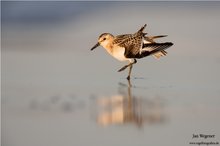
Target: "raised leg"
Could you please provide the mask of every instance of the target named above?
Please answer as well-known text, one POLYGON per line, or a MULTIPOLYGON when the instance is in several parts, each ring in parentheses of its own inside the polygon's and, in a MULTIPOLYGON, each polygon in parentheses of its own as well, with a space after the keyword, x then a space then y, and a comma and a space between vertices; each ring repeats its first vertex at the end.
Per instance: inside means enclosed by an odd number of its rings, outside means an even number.
POLYGON ((124 66, 120 69, 117 71, 120 72, 124 70, 131 65, 131 63, 129 64, 124 66))
POLYGON ((127 80, 130 80, 131 70, 132 72, 133 64, 135 64, 137 62, 135 58, 133 61, 134 62, 129 63, 129 64, 124 66, 120 69, 117 71, 120 72, 124 70, 128 67, 129 67, 129 72, 127 78, 127 80))
POLYGON ((135 58, 134 61, 130 63, 129 64, 124 66, 120 69, 117 71, 120 72, 124 70, 128 67, 136 63, 137 62, 135 58))

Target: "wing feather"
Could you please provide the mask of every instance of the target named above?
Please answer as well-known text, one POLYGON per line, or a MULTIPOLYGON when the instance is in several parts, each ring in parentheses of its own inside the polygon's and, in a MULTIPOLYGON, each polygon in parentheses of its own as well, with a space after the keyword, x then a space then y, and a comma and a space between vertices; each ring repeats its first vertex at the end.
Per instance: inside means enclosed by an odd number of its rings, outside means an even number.
POLYGON ((125 48, 125 57, 131 58, 129 57, 131 56, 136 56, 134 55, 139 54, 141 49, 142 49, 143 43, 142 39, 143 37, 142 35, 135 33, 136 34, 120 35, 119 37, 117 36, 115 40, 114 39, 113 43, 121 47, 125 48))
POLYGON ((159 43, 145 44, 143 46, 143 50, 142 48, 141 53, 145 52, 146 51, 150 52, 152 54, 156 53, 156 52, 164 50, 168 48, 174 44, 171 42, 167 42, 165 43, 159 43))
POLYGON ((157 43, 147 44, 143 44, 143 48, 140 53, 133 55, 132 58, 141 58, 151 55, 153 55, 159 52, 163 51, 173 45, 173 43, 169 42, 165 42, 167 43, 157 43))

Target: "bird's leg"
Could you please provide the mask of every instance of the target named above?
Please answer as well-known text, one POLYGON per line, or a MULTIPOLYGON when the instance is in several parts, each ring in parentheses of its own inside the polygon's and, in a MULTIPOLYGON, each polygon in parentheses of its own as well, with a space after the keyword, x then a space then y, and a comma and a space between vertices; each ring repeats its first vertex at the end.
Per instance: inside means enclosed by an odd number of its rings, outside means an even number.
POLYGON ((127 77, 127 81, 128 79, 130 82, 130 77, 133 65, 132 63, 129 67, 129 73, 127 77))
POLYGON ((120 69, 117 71, 120 72, 124 70, 131 65, 131 63, 129 64, 124 66, 120 69))
POLYGON ((129 64, 124 66, 120 69, 117 71, 120 72, 124 70, 128 67, 136 63, 137 62, 135 58, 134 61, 134 62, 129 63, 129 64))
POLYGON ((130 80, 130 77, 133 65, 134 64, 137 62, 135 58, 133 61, 134 62, 129 63, 129 64, 124 66, 120 69, 117 71, 120 72, 124 70, 128 67, 129 67, 129 72, 127 78, 127 80, 130 80))
POLYGON ((137 61, 138 60, 134 59, 129 68, 129 73, 127 77, 127 80, 130 81, 131 72, 132 70, 133 64, 137 63, 137 61))

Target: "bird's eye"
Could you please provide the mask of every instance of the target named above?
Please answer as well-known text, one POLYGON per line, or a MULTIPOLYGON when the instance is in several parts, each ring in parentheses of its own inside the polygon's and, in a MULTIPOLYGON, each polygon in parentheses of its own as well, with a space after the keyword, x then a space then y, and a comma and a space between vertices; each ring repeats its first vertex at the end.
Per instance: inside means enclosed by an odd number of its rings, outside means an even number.
POLYGON ((102 39, 105 40, 106 40, 106 38, 102 39))

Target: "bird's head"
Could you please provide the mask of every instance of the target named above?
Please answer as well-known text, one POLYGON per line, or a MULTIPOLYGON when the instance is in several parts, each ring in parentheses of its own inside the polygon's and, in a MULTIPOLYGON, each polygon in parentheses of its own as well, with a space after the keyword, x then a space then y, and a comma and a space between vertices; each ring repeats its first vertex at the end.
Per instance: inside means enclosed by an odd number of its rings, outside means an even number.
POLYGON ((99 45, 103 46, 105 49, 107 45, 113 41, 114 37, 112 34, 108 33, 104 33, 99 36, 97 44, 92 47, 91 50, 93 50, 99 46, 101 46, 99 45))

